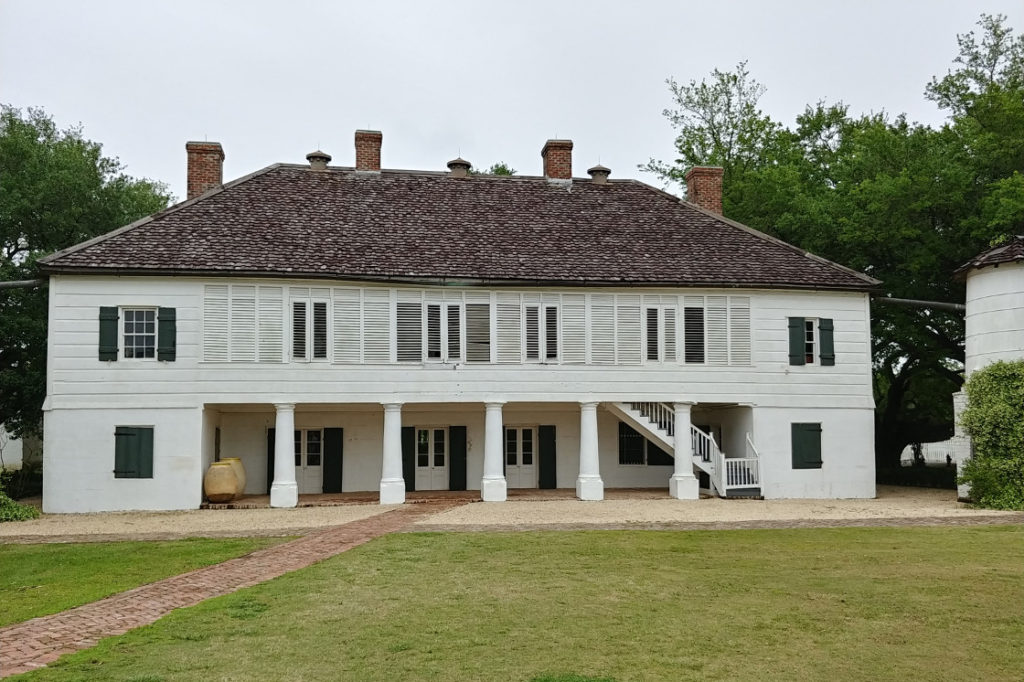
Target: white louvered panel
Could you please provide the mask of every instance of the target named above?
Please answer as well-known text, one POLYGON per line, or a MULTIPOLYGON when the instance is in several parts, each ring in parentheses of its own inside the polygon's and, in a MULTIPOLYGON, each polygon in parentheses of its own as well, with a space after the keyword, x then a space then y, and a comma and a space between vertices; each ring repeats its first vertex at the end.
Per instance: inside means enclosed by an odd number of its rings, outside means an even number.
POLYGON ((401 303, 420 303, 423 299, 423 292, 419 290, 409 289, 397 289, 397 301, 401 303))
POLYGON ((640 364, 642 359, 641 338, 641 309, 639 296, 619 296, 616 308, 616 363, 621 365, 640 364))
POLYGON ((264 363, 278 363, 283 362, 285 353, 283 291, 282 287, 274 287, 260 286, 258 292, 258 361, 264 363))
POLYGON ((596 364, 615 364, 615 318, 614 295, 591 295, 591 363, 596 364))
POLYGON ((727 296, 708 296, 706 309, 707 329, 707 363, 711 365, 728 365, 727 296))
POLYGON ((582 293, 562 296, 562 362, 570 364, 581 364, 586 362, 586 318, 585 297, 582 293))
POLYGON ((360 290, 349 288, 333 288, 333 350, 335 363, 356 364, 361 361, 360 339, 361 335, 360 304, 360 290))
POLYGON ((228 285, 206 285, 204 293, 203 326, 203 360, 210 362, 228 362, 228 350, 229 344, 228 337, 229 322, 228 285))
POLYGON ((676 309, 673 307, 665 307, 663 311, 664 319, 664 362, 669 363, 673 363, 677 362, 677 320, 676 309))
POLYGON ((466 322, 467 362, 491 362, 490 339, 490 305, 486 302, 466 302, 466 322))
POLYGON ((750 310, 750 297, 729 296, 730 332, 730 364, 737 365, 751 365, 751 333, 750 310))
POLYGON ((368 289, 363 292, 362 329, 363 351, 363 362, 372 364, 387 363, 391 361, 391 310, 390 291, 386 289, 368 289))
POLYGON ((422 319, 423 309, 420 303, 398 301, 396 310, 397 328, 397 361, 421 361, 423 357, 422 344, 423 344, 422 319))
POLYGON ((684 297, 684 305, 687 307, 691 307, 704 308, 704 296, 696 296, 688 295, 684 297))
POLYGON ((544 293, 542 296, 542 303, 549 305, 559 305, 562 300, 562 296, 557 293, 544 293))
POLYGON ((289 293, 290 297, 295 298, 308 298, 310 294, 310 291, 308 287, 289 287, 289 293))
POLYGON ((522 361, 522 350, 521 329, 522 319, 520 298, 518 294, 500 293, 497 296, 496 314, 497 348, 497 363, 518 363, 522 361))
POLYGON ((330 298, 330 289, 321 287, 310 288, 310 296, 313 298, 330 298))
POLYGON ((444 301, 451 303, 457 303, 463 301, 463 292, 456 290, 444 290, 444 301))
POLYGON ((468 303, 490 303, 491 295, 489 291, 470 290, 465 292, 464 293, 464 300, 468 303))
POLYGON ((235 362, 252 362, 256 360, 256 286, 232 286, 230 298, 230 361, 235 362))
MULTIPOLYGON (((441 290, 428 290, 423 293, 423 300, 430 302, 442 302, 444 299, 444 292, 441 290)), ((400 298, 399 301, 403 301, 406 299, 400 298)))

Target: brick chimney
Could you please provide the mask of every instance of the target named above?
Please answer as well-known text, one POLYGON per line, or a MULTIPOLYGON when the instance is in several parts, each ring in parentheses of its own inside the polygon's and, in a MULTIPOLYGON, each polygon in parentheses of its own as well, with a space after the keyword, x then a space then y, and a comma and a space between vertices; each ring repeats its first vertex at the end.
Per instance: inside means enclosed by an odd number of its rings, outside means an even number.
POLYGON ((551 179, 568 180, 572 178, 572 152, 573 144, 571 140, 558 140, 552 139, 547 141, 541 152, 544 169, 544 177, 551 179))
POLYGON ((223 183, 223 162, 225 157, 221 144, 214 142, 200 142, 192 141, 186 143, 187 159, 187 199, 192 199, 214 189, 221 187, 223 183))
POLYGON ((722 215, 722 193, 724 169, 721 167, 693 166, 685 175, 687 190, 687 201, 715 214, 722 215))
POLYGON ((381 131, 357 130, 355 135, 356 161, 355 170, 362 171, 380 172, 381 168, 381 155, 382 135, 381 131))

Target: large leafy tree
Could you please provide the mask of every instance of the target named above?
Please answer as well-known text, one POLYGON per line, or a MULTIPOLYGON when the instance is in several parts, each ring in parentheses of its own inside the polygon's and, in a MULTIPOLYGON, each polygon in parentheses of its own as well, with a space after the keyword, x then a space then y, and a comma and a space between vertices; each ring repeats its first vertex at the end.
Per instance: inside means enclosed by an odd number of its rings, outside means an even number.
MULTIPOLYGON (((676 107, 663 112, 676 130, 677 157, 672 164, 653 160, 642 167, 669 183, 678 182, 692 165, 715 164, 725 167, 723 206, 725 215, 883 280, 882 293, 897 298, 962 302, 963 286, 953 280, 953 270, 993 241, 1024 226, 1024 105, 1024 39, 1014 38, 1003 17, 981 16, 981 39, 971 33, 959 37, 960 53, 948 75, 929 84, 925 94, 951 113, 939 129, 911 123, 903 116, 852 116, 845 105, 820 103, 807 107, 790 127, 771 120, 757 106, 764 89, 741 62, 733 72, 714 71, 708 80, 681 85, 668 81, 676 107)), ((877 455, 881 466, 896 466, 901 451, 910 442, 942 439, 952 433, 951 393, 962 385, 963 316, 937 309, 874 305, 872 318, 877 455)))
MULTIPOLYGON (((32 279, 37 276, 35 262, 39 257, 108 231, 166 207, 171 198, 164 184, 128 177, 117 160, 102 156, 101 144, 85 139, 80 128, 60 130, 42 110, 30 109, 24 112, 10 106, 0 106, 0 281, 32 279)), ((45 287, 0 289, 0 423, 17 435, 39 431, 45 387, 47 295, 45 287)))

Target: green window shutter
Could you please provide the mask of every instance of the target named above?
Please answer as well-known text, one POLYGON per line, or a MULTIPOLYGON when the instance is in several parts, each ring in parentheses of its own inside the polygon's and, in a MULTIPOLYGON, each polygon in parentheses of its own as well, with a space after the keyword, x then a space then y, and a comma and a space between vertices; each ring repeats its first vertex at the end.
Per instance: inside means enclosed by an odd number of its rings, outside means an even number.
POLYGON ((153 478, 153 428, 125 427, 115 427, 115 457, 114 472, 115 478, 153 478))
POLYGON ((805 319, 802 317, 790 317, 788 321, 789 343, 789 365, 805 365, 805 319))
POLYGON ((272 484, 274 475, 276 439, 276 428, 269 428, 267 432, 267 467, 266 484, 267 494, 270 494, 272 484))
POLYGON ((835 366, 833 320, 828 318, 821 318, 818 322, 820 342, 820 364, 823 366, 835 366))
POLYGON ((176 358, 176 309, 172 308, 164 308, 162 307, 158 309, 157 348, 157 359, 163 361, 174 361, 176 358))
POLYGON ((99 312, 99 343, 98 358, 102 361, 116 361, 118 353, 118 326, 119 312, 117 307, 100 307, 99 312))
POLYGON ((552 425, 539 425, 538 430, 538 458, 539 472, 538 483, 540 489, 553 489, 557 487, 556 464, 556 427, 552 425))
POLYGON ((792 468, 797 469, 822 469, 821 448, 821 437, 822 429, 820 423, 792 423, 791 427, 792 431, 792 468))
POLYGON ((343 459, 343 450, 344 436, 342 428, 325 428, 323 436, 323 449, 324 453, 322 474, 323 486, 323 493, 342 493, 343 459))
POLYGON ((403 427, 401 432, 403 475, 406 491, 415 491, 415 454, 416 436, 414 427, 403 427))
POLYGON ((449 490, 467 490, 467 428, 463 426, 449 426, 449 454, 450 458, 449 475, 449 490))

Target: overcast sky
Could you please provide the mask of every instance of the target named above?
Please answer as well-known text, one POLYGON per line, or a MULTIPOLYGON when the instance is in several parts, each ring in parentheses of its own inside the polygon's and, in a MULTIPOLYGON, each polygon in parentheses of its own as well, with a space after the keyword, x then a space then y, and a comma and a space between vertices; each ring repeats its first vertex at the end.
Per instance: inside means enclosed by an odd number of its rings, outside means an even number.
POLYGON ((599 162, 612 169, 612 177, 635 177, 659 185, 655 178, 636 169, 650 157, 672 159, 674 133, 660 112, 672 103, 664 81, 669 77, 685 82, 748 60, 750 73, 768 88, 761 105, 770 116, 789 125, 807 103, 845 101, 853 112, 884 111, 937 126, 945 116, 921 94, 932 76, 947 72, 957 52, 956 34, 973 30, 981 12, 1006 14, 1018 34, 1024 24, 1022 0, 754 1, 396 2, 214 1, 0 0, 0 102, 18 107, 42 107, 63 127, 80 122, 87 138, 103 143, 106 155, 119 157, 131 175, 166 181, 180 200, 185 196, 185 141, 218 140, 225 148, 225 181, 277 162, 305 162, 305 153, 321 147, 340 165, 354 164, 353 132, 359 127, 383 131, 383 167, 442 170, 458 154, 480 167, 504 160, 524 175, 541 173, 540 149, 548 137, 574 140, 574 175, 599 162))

